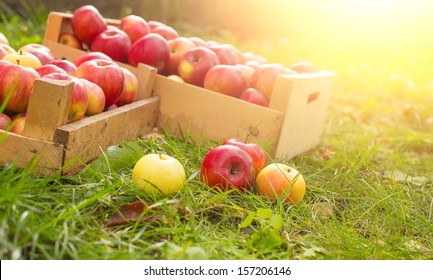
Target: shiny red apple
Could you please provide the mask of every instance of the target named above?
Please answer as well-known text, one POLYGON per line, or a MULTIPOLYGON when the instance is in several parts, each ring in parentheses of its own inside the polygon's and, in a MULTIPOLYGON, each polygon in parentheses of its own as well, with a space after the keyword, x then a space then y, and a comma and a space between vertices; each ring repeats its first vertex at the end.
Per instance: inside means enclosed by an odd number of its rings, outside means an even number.
POLYGON ((66 71, 69 75, 74 75, 75 71, 77 70, 77 66, 72 62, 68 60, 64 59, 56 59, 52 61, 49 64, 57 66, 61 68, 66 71))
POLYGON ((248 153, 249 155, 252 159, 255 173, 253 173, 257 176, 262 169, 266 166, 266 155, 264 151, 258 144, 254 143, 246 143, 237 139, 233 138, 223 141, 223 145, 232 145, 238 147, 248 153))
POLYGON ((232 65, 216 65, 208 70, 205 76, 204 81, 204 88, 234 97, 239 97, 242 92, 246 89, 246 81, 244 76, 242 72, 236 67, 232 65))
POLYGON ((90 46, 94 38, 103 31, 107 29, 107 24, 97 8, 91 5, 85 5, 76 9, 73 14, 71 20, 71 27, 74 33, 80 41, 90 46))
POLYGON ((34 55, 38 58, 42 65, 50 63, 50 62, 56 58, 54 52, 46 46, 41 44, 35 43, 32 43, 24 45, 17 50, 19 51, 28 52, 34 55))
POLYGON ((106 100, 105 106, 108 107, 116 103, 120 97, 123 90, 124 84, 124 75, 122 71, 120 66, 114 62, 102 59, 97 59, 93 60, 90 60, 83 63, 78 67, 75 73, 75 77, 79 78, 83 78, 88 80, 96 84, 101 87, 105 94, 106 100))
POLYGON ((237 189, 241 191, 249 190, 253 184, 254 176, 254 168, 252 159, 247 152, 236 146, 232 145, 221 145, 210 150, 203 159, 200 171, 200 180, 209 186, 209 187, 223 191, 233 189, 237 189))
POLYGON ((258 90, 254 88, 248 88, 244 90, 239 97, 242 100, 258 105, 265 107, 268 107, 269 105, 269 101, 265 95, 258 90))
POLYGON ((22 113, 26 112, 30 95, 33 89, 34 82, 36 78, 40 78, 40 76, 36 70, 30 67, 13 64, 7 61, 0 60, 0 104, 7 102, 5 109, 17 113, 22 113))
POLYGON ((170 53, 169 63, 167 68, 165 72, 166 75, 177 75, 178 73, 178 68, 179 62, 184 53, 190 49, 191 49, 196 46, 195 45, 192 41, 185 37, 178 37, 176 38, 168 41, 168 45, 170 53))
POLYGON ((121 19, 119 27, 128 35, 131 41, 131 43, 133 43, 145 35, 147 35, 150 31, 150 27, 146 20, 143 18, 139 16, 135 15, 130 15, 126 16, 121 19))
POLYGON ((90 60, 101 59, 103 59, 109 61, 114 61, 109 56, 101 52, 87 52, 77 57, 73 62, 77 67, 81 65, 83 63, 90 60))
POLYGON ((170 56, 167 40, 160 35, 153 33, 149 33, 139 39, 131 45, 129 52, 129 63, 133 66, 137 66, 139 62, 146 64, 156 68, 158 73, 162 74, 168 65, 170 56))
POLYGON ((127 63, 129 50, 131 46, 131 40, 127 34, 122 30, 118 28, 113 26, 114 27, 108 28, 97 35, 93 40, 89 49, 94 52, 101 52, 107 55, 114 60, 120 62, 127 63))
POLYGON ((220 64, 217 56, 214 52, 209 49, 205 47, 195 47, 184 53, 179 62, 178 69, 178 73, 181 78, 186 82, 198 86, 203 86, 204 80, 207 72, 214 66, 220 64))

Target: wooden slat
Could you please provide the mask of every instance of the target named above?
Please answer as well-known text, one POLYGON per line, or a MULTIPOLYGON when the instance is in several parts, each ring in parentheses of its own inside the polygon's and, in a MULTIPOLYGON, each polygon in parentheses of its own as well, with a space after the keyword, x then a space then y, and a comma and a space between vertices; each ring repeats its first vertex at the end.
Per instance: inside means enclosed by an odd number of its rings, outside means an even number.
POLYGON ((283 117, 283 113, 253 104, 231 97, 185 83, 180 83, 169 79, 163 76, 157 75, 154 88, 154 94, 161 97, 160 109, 157 126, 168 130, 168 132, 174 135, 181 136, 188 134, 194 140, 200 143, 203 138, 212 139, 219 141, 228 138, 234 137, 244 140, 248 137, 248 142, 253 142, 258 143, 265 147, 270 155, 273 155, 281 126, 283 117))
POLYGON ((54 174, 62 166, 64 153, 63 146, 61 145, 46 141, 31 138, 5 131, 0 129, 0 166, 3 166, 7 164, 13 164, 18 167, 25 167, 34 168, 34 172, 39 174, 48 175, 54 174))
POLYGON ((71 93, 73 88, 73 84, 71 81, 42 79, 35 80, 33 91, 30 97, 29 104, 26 115, 26 121, 23 135, 33 138, 42 140, 51 141, 53 140, 54 133, 57 128, 67 123, 68 119, 69 108, 71 103, 71 93))
POLYGON ((55 132, 54 142, 64 145, 66 150, 64 162, 68 167, 64 170, 67 173, 84 163, 86 163, 98 157, 101 152, 112 145, 118 144, 123 141, 130 140, 142 135, 149 133, 155 126, 158 111, 159 101, 159 97, 152 97, 147 99, 138 101, 82 120, 59 127, 55 132))

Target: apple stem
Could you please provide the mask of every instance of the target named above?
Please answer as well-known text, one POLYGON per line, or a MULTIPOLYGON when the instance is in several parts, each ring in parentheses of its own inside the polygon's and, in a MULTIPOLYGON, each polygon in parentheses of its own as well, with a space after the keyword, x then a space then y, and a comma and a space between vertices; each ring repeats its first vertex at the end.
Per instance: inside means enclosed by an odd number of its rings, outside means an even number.
POLYGON ((18 66, 19 64, 20 66, 20 60, 18 59, 16 61, 18 66))
POLYGON ((162 160, 162 157, 161 153, 158 153, 160 159, 162 160))

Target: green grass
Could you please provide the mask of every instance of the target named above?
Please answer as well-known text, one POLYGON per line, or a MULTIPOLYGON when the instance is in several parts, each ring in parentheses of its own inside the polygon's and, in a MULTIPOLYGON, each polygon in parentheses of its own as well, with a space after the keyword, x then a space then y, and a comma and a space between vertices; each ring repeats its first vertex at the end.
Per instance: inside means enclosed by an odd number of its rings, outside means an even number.
MULTIPOLYGON (((0 259, 433 259, 433 123, 431 115, 432 94, 423 86, 427 79, 404 67, 398 79, 389 79, 386 73, 371 71, 365 74, 362 69, 371 66, 365 57, 353 58, 357 64, 350 72, 347 62, 352 53, 343 48, 331 57, 328 52, 314 54, 316 59, 329 68, 338 72, 329 113, 321 143, 316 148, 291 160, 277 159, 295 167, 302 173, 308 185, 305 200, 297 207, 261 197, 252 192, 242 194, 234 192, 217 193, 210 190, 197 179, 202 159, 214 142, 209 141, 209 146, 200 146, 183 139, 176 139, 162 133, 159 137, 126 142, 107 151, 83 173, 75 176, 43 177, 32 175, 31 169, 14 169, 11 165, 0 169, 0 259), (166 198, 150 196, 134 187, 131 181, 131 168, 138 158, 149 152, 163 152, 178 158, 186 168, 187 182, 181 192, 166 198), (157 222, 135 223, 114 227, 106 226, 108 218, 122 206, 138 200, 158 204, 153 213, 159 218, 157 222), (415 87, 408 87, 407 79, 415 80, 415 87)), ((311 55, 311 42, 298 42, 306 48, 287 46, 285 42, 267 46, 237 41, 228 36, 216 39, 228 38, 241 48, 252 50, 283 63, 290 63, 291 59, 283 50, 290 50, 291 56, 304 57, 311 55)), ((41 40, 43 27, 27 28, 33 23, 14 17, 16 22, 1 22, 1 28, 17 46, 19 42, 41 40), (31 33, 12 32, 17 26, 31 33)), ((407 56, 418 62, 432 61, 433 55, 412 53, 407 56)))

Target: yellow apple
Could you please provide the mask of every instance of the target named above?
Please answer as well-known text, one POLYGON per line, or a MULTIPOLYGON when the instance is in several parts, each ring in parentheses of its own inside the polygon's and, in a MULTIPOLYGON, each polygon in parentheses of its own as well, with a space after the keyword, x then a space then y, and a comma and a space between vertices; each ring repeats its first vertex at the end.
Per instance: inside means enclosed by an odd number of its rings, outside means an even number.
POLYGON ((11 62, 11 63, 23 66, 28 66, 32 68, 36 68, 42 65, 39 59, 34 55, 28 52, 22 51, 17 51, 19 52, 14 52, 6 54, 2 59, 11 62))
POLYGON ((298 204, 303 200, 306 189, 306 184, 302 174, 295 169, 285 164, 279 163, 272 163, 262 169, 257 176, 255 189, 257 193, 264 195, 271 198, 281 198, 284 202, 298 204))
POLYGON ((158 154, 152 153, 143 156, 142 158, 137 161, 132 171, 132 180, 136 186, 150 193, 167 195, 175 193, 181 190, 184 184, 186 176, 184 168, 180 162, 175 158, 165 154, 158 154))

